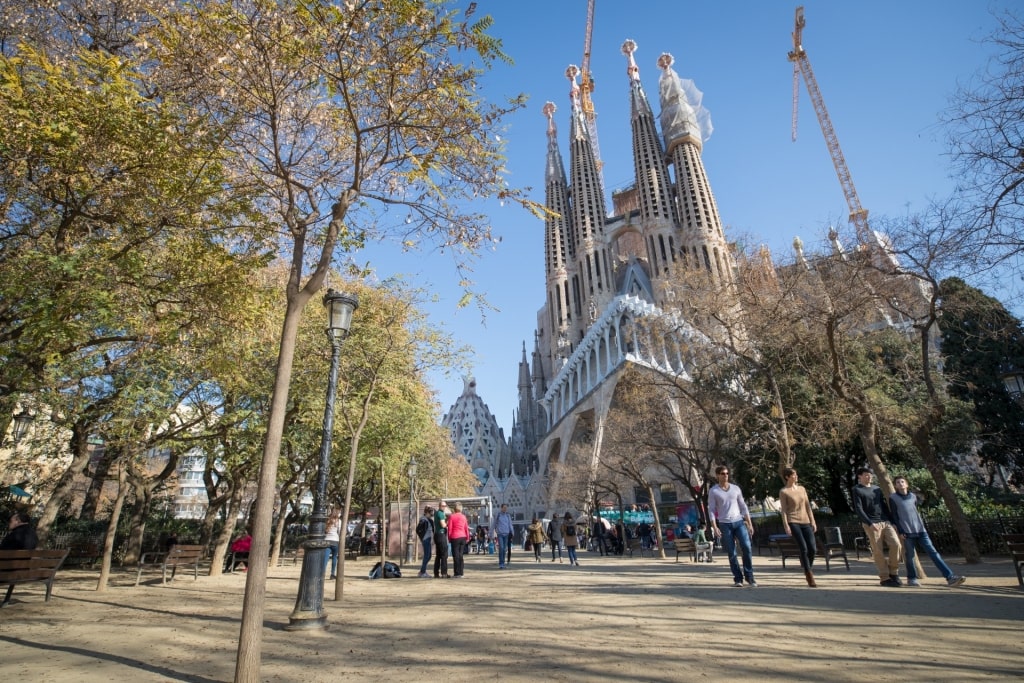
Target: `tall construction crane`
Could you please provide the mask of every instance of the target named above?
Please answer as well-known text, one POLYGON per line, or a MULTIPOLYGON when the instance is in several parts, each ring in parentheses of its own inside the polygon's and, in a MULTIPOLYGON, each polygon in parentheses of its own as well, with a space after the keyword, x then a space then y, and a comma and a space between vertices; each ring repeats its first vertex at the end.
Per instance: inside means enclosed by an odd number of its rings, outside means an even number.
POLYGON ((603 176, 603 164, 601 160, 596 121, 596 114, 591 96, 594 86, 594 82, 590 68, 592 36, 595 5, 596 0, 588 0, 588 4, 585 34, 584 50, 581 69, 580 101, 593 149, 595 159, 601 182, 602 188, 604 187, 603 176))
POLYGON ((793 50, 788 53, 789 60, 793 62, 793 94, 792 139, 796 141, 797 129, 799 78, 802 75, 812 102, 850 211, 849 220, 855 228, 859 239, 865 244, 872 241, 867 219, 868 211, 862 207, 838 140, 815 77, 808 57, 802 45, 802 32, 805 25, 803 6, 798 6, 795 13, 795 28, 792 34, 793 50))

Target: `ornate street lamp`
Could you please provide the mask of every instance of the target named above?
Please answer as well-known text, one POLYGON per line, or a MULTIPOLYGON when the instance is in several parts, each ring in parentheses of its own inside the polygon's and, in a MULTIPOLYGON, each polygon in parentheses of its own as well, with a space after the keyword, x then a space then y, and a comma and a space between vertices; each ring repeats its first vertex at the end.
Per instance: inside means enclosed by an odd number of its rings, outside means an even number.
POLYGON ((410 482, 410 501, 408 517, 405 564, 412 564, 414 553, 413 524, 415 508, 414 498, 415 478, 417 470, 417 466, 415 456, 411 456, 410 462, 407 470, 410 482))
POLYGON ((34 419, 34 415, 23 407, 18 412, 14 414, 12 420, 12 430, 11 437, 14 444, 19 443, 26 433, 30 424, 34 419))
POLYGON ((1012 364, 1007 363, 1002 365, 1000 369, 1001 378, 1007 391, 1010 395, 1012 399, 1018 402, 1024 402, 1024 371, 1012 364))
POLYGON ((341 343, 349 334, 353 313, 359 307, 356 296, 329 289, 324 297, 323 302, 328 311, 328 326, 326 330, 331 346, 331 359, 322 430, 314 504, 310 519, 310 533, 303 544, 304 554, 297 599, 286 630, 306 630, 326 627, 326 615, 323 610, 324 576, 328 543, 324 540, 327 515, 327 489, 334 415, 334 408, 341 343))

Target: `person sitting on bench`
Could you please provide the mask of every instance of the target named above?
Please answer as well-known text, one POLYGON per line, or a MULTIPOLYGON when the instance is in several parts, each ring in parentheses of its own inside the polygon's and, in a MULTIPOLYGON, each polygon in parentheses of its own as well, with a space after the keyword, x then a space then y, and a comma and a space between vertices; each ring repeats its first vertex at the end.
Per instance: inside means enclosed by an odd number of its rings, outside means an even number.
POLYGON ((9 529, 7 534, 0 543, 0 550, 35 550, 38 544, 38 538, 34 529, 31 524, 31 519, 27 512, 21 511, 13 513, 9 520, 9 529))

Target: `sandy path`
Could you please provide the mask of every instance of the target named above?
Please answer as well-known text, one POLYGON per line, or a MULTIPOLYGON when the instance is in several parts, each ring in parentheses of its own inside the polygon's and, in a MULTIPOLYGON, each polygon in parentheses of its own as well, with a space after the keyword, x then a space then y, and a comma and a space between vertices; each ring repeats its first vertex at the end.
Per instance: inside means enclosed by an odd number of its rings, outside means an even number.
MULTIPOLYGON (((365 580, 369 561, 347 562, 346 600, 326 603, 331 627, 323 632, 299 633, 282 630, 294 605, 299 567, 272 568, 268 584, 261 676, 264 681, 536 681, 828 680, 919 681, 1020 680, 1024 668, 1024 595, 1006 558, 989 558, 984 565, 967 567, 953 557, 953 570, 971 576, 964 588, 950 589, 933 577, 920 589, 879 588, 871 562, 851 560, 852 572, 841 568, 819 574, 819 589, 806 588, 802 574, 769 557, 754 558, 760 588, 733 588, 725 561, 708 564, 646 558, 602 558, 581 552, 581 568, 516 555, 510 570, 499 571, 490 556, 470 556, 464 580, 365 580)), ((135 589, 133 573, 116 574, 108 592, 95 593, 95 571, 62 571, 49 604, 43 602, 42 586, 16 586, 13 603, 0 611, 0 671, 11 681, 231 681, 233 674, 245 574, 178 579, 164 588, 152 575, 135 589)))

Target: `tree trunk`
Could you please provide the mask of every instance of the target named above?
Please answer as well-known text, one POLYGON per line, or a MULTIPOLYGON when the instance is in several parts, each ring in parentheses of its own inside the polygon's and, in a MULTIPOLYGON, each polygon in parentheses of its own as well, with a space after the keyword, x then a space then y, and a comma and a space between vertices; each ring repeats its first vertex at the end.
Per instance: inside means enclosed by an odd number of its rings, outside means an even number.
POLYGON ((88 520, 95 520, 103 489, 109 475, 110 468, 119 454, 119 449, 109 448, 104 448, 103 452, 92 475, 79 516, 88 520))
MULTIPOLYGON (((238 511, 243 495, 243 487, 235 486, 232 490, 229 503, 226 507, 226 513, 223 526, 214 544, 209 575, 218 576, 222 574, 224 562, 229 550, 229 545, 237 524, 238 511)), ((251 560, 246 567, 251 568, 252 564, 251 560)), ((250 558, 254 556, 250 552, 250 558)))
MULTIPOLYGON (((298 327, 302 310, 314 292, 320 288, 323 278, 310 280, 309 293, 297 290, 297 272, 294 267, 289 284, 288 301, 282 332, 266 434, 260 468, 255 509, 251 524, 253 541, 250 554, 257 557, 269 557, 270 539, 277 481, 277 474, 295 352, 298 327)), ((257 562, 250 566, 246 578, 234 683, 258 683, 260 663, 268 565, 264 562, 257 562)), ((301 270, 302 240, 296 240, 296 258, 301 270)))
POLYGON ((105 592, 108 584, 118 524, 124 502, 130 489, 127 483, 127 467, 121 465, 118 476, 118 490, 104 540, 101 570, 96 589, 97 592, 105 592))
POLYGON ((282 490, 279 500, 279 510, 276 523, 274 529, 273 542, 269 565, 272 567, 277 566, 284 546, 286 529, 288 522, 288 516, 285 512, 289 509, 290 495, 286 490, 282 490))
POLYGON ((976 564, 982 561, 979 549, 961 505, 946 476, 944 466, 939 460, 935 453, 930 440, 923 430, 919 430, 913 435, 912 439, 925 465, 935 482, 938 493, 945 503, 957 534, 961 549, 967 563, 976 564))
POLYGON ((88 425, 83 421, 78 421, 72 425, 72 435, 70 441, 72 456, 72 461, 61 477, 45 505, 42 513, 38 519, 36 529, 40 547, 45 547, 49 530, 65 501, 70 499, 76 478, 84 473, 89 461, 88 440, 88 425))
POLYGON ((659 557, 663 559, 667 558, 664 545, 660 517, 657 504, 653 502, 657 500, 654 496, 653 486, 648 484, 647 487, 648 500, 652 502, 650 506, 653 512, 654 518, 654 523, 658 541, 657 545, 659 550, 659 557))
POLYGON ((154 483, 141 480, 129 474, 129 479, 135 491, 135 500, 130 514, 128 544, 124 560, 125 564, 136 563, 141 556, 146 524, 146 520, 152 499, 154 483))

